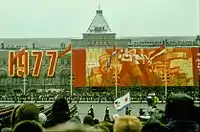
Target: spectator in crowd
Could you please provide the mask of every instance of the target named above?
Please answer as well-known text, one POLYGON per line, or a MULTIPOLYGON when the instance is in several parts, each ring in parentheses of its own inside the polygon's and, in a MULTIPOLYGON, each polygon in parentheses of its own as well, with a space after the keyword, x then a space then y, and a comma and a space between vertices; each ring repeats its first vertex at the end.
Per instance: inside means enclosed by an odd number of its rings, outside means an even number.
POLYGON ((94 119, 94 124, 99 124, 99 120, 98 119, 94 119))
POLYGON ((100 131, 91 127, 87 127, 82 124, 70 123, 63 123, 65 124, 60 124, 56 125, 53 127, 46 129, 46 132, 103 132, 101 131, 100 131))
POLYGON ((194 110, 195 116, 194 114, 195 118, 195 119, 198 123, 199 125, 200 123, 200 107, 194 106, 194 110))
POLYGON ((115 121, 114 126, 114 130, 112 131, 117 132, 140 132, 142 128, 140 121, 137 117, 131 116, 122 116, 118 117, 115 121))
POLYGON ((28 120, 20 122, 17 124, 16 125, 13 129, 12 132, 44 132, 44 129, 43 128, 38 122, 34 121, 29 121, 28 120))
POLYGON ((115 114, 111 117, 113 118, 113 122, 115 122, 115 120, 119 117, 121 117, 117 114, 115 114))
POLYGON ((13 127, 14 127, 16 120, 16 113, 18 109, 20 106, 21 105, 19 105, 15 107, 11 114, 11 118, 10 119, 12 128, 13 127))
POLYGON ((85 116, 83 120, 83 124, 86 125, 93 126, 94 124, 94 120, 92 116, 88 115, 86 116, 85 116))
POLYGON ((57 124, 66 122, 70 120, 70 113, 68 103, 66 99, 64 98, 57 98, 57 99, 54 103, 52 109, 51 117, 50 118, 47 122, 45 126, 46 127, 53 126, 57 124))
POLYGON ((47 120, 47 117, 44 113, 40 113, 39 116, 39 121, 42 125, 46 125, 45 124, 47 120))
POLYGON ((172 96, 171 97, 167 102, 165 112, 165 116, 167 120, 167 124, 165 126, 165 131, 168 132, 199 132, 199 125, 197 121, 196 123, 195 117, 196 115, 194 107, 194 103, 193 99, 189 96, 184 94, 176 94, 172 96))
POLYGON ((16 114, 16 123, 26 120, 32 120, 39 121, 39 108, 34 104, 24 104, 22 105, 17 109, 16 114))
POLYGON ((18 109, 20 106, 21 105, 19 105, 15 107, 12 112, 10 116, 10 119, 11 127, 6 127, 1 130, 3 132, 11 132, 12 128, 15 126, 16 122, 16 113, 18 109))
POLYGON ((94 126, 95 129, 96 127, 96 129, 101 131, 104 132, 109 132, 109 129, 105 126, 101 124, 98 124, 94 126))
POLYGON ((67 122, 72 123, 81 124, 81 120, 79 116, 77 115, 75 115, 75 116, 67 122))
POLYGON ((162 132, 163 128, 162 124, 158 121, 156 120, 152 121, 150 121, 144 124, 143 129, 142 127, 142 132, 162 132))
POLYGON ((108 132, 113 132, 113 123, 105 121, 98 124, 105 127, 110 131, 108 132))

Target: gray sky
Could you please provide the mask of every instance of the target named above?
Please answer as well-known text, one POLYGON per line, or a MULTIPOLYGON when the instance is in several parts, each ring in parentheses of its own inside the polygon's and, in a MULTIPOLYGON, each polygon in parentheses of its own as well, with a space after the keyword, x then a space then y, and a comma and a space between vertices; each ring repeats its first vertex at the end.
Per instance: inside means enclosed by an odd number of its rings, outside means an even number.
POLYGON ((199 0, 0 0, 0 38, 15 37, 81 37, 82 33, 86 31, 95 15, 99 3, 104 12, 103 13, 105 18, 113 31, 117 33, 117 36, 127 37, 128 36, 154 36, 156 35, 161 36, 165 35, 176 36, 191 36, 199 34, 200 23, 199 18, 199 0))

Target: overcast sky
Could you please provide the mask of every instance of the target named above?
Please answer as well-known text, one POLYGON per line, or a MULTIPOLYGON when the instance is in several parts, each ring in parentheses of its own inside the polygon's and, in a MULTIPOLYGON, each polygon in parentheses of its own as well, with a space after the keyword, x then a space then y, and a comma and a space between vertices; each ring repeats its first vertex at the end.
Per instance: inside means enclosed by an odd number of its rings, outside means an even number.
POLYGON ((95 15, 99 3, 104 15, 104 16, 110 26, 111 30, 119 36, 125 37, 130 36, 154 36, 156 35, 161 36, 165 35, 176 36, 191 36, 199 34, 200 23, 199 18, 199 0, 0 0, 0 38, 21 37, 19 38, 28 37, 81 37, 82 33, 86 31, 95 15))

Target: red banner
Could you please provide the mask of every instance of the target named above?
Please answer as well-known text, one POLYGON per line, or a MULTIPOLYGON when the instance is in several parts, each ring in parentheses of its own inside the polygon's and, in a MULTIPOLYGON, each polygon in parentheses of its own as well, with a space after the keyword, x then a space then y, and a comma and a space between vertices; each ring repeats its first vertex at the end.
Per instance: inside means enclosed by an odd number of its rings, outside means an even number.
POLYGON ((84 49, 73 49, 72 52, 72 73, 74 77, 73 83, 73 87, 84 87, 86 84, 86 50, 84 49))
POLYGON ((199 86, 200 84, 199 85, 200 81, 199 83, 200 77, 199 79, 200 71, 200 48, 194 48, 190 49, 192 50, 192 58, 193 62, 192 60, 193 68, 193 72, 194 84, 195 86, 199 86))

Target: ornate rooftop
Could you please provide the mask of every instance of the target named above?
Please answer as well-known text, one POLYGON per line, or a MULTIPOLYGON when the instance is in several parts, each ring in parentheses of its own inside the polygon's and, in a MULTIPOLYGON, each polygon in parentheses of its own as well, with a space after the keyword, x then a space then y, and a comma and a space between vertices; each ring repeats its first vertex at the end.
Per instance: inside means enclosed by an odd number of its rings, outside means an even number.
POLYGON ((96 14, 86 33, 95 33, 93 34, 98 33, 96 34, 103 33, 112 33, 112 32, 108 24, 103 15, 103 10, 100 9, 100 7, 97 11, 96 9, 96 14))

